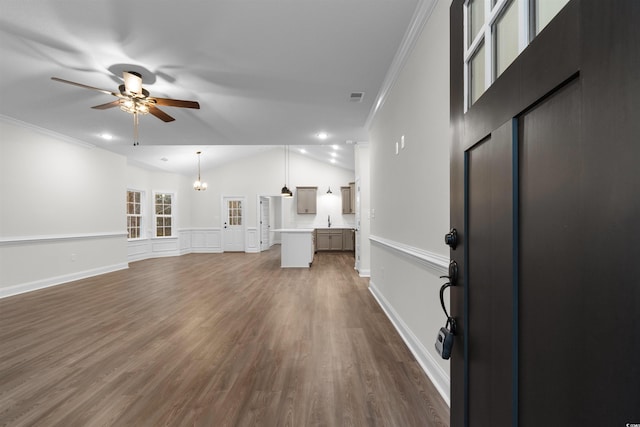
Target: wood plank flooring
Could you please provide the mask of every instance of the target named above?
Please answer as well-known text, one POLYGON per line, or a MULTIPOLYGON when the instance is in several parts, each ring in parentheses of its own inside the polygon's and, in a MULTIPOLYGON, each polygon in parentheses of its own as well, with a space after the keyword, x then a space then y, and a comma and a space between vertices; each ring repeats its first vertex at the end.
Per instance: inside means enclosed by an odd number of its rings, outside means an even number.
POLYGON ((262 254, 197 254, 132 262, 129 269, 0 300, 0 425, 5 426, 377 426, 448 426, 449 410, 367 289, 368 280, 356 276, 351 253, 318 253, 311 269, 280 269, 279 245, 262 254))

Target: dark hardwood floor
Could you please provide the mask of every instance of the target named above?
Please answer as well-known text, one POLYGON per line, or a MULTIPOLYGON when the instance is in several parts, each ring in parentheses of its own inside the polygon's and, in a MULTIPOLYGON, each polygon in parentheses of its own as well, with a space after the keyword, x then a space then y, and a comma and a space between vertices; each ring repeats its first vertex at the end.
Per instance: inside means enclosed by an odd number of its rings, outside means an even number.
POLYGON ((367 289, 368 280, 360 278, 353 269, 353 254, 341 253, 318 253, 311 269, 280 269, 279 245, 260 254, 197 254, 132 262, 129 269, 0 300, 0 425, 7 426, 294 426, 448 426, 449 410, 367 289))

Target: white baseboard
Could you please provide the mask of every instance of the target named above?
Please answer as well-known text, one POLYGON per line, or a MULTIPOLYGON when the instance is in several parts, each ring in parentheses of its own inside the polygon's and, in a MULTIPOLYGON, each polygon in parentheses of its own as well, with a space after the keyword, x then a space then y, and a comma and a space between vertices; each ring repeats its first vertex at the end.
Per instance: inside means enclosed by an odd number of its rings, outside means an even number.
POLYGON ((24 293, 59 285, 74 281, 129 268, 128 263, 120 263, 117 264, 68 274, 44 279, 12 286, 5 288, 0 288, 0 298, 3 298, 24 293))
POLYGON ((385 313, 408 347, 426 374, 432 382, 448 406, 450 406, 450 378, 446 371, 441 368, 422 344, 385 298, 372 281, 369 282, 369 290, 385 313))
POLYGON ((364 269, 362 270, 358 270, 359 276, 365 278, 369 278, 371 275, 371 271, 368 269, 364 269))

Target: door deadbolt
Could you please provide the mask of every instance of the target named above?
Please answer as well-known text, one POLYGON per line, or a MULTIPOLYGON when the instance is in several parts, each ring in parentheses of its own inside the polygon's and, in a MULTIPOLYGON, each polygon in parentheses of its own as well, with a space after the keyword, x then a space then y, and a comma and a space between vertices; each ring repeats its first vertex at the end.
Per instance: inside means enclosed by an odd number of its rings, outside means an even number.
POLYGON ((455 250, 457 245, 458 240, 457 229, 453 228, 448 232, 450 233, 445 234, 445 238, 444 239, 446 244, 451 247, 451 249, 455 250))

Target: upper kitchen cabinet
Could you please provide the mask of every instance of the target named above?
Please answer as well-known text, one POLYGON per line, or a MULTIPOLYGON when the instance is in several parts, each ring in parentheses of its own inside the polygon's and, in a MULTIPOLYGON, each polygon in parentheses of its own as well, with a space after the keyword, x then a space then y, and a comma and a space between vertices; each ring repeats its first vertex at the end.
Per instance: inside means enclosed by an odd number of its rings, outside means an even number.
POLYGON ((297 207, 297 214, 317 214, 317 187, 296 187, 297 207))
POLYGON ((355 182, 350 182, 349 186, 341 187, 342 207, 342 214, 355 214, 355 182))

